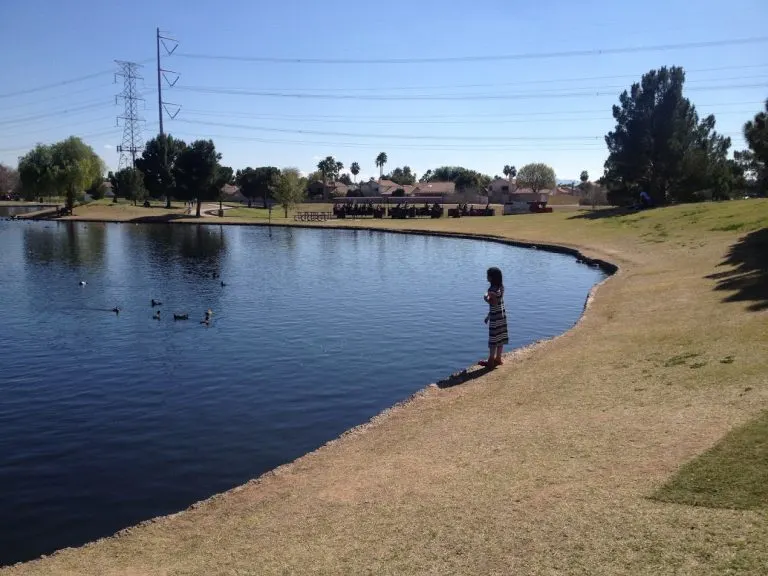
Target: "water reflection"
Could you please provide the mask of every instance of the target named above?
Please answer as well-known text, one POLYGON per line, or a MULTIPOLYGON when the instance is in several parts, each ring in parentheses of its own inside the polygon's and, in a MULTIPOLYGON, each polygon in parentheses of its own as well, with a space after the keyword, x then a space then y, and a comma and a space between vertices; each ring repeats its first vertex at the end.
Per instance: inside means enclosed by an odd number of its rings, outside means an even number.
POLYGON ((146 251, 150 263, 157 267, 166 268, 170 262, 181 268, 184 272, 204 277, 221 276, 223 257, 227 248, 223 228, 200 225, 174 225, 154 224, 148 226, 131 227, 132 243, 139 246, 146 251))
POLYGON ((29 263, 44 264, 55 264, 62 263, 74 268, 83 267, 96 270, 103 267, 105 258, 106 234, 106 226, 102 224, 83 225, 75 222, 58 222, 54 225, 25 227, 23 236, 25 258, 29 263))

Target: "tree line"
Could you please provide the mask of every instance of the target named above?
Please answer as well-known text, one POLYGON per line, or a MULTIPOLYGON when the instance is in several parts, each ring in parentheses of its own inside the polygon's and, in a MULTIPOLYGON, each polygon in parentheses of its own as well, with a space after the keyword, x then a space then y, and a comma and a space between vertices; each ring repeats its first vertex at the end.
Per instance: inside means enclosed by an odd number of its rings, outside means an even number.
MULTIPOLYGON (((684 202, 707 198, 727 198, 737 191, 750 190, 764 195, 768 189, 768 105, 743 126, 748 148, 729 155, 731 140, 716 131, 714 114, 701 119, 693 103, 683 95, 685 72, 681 67, 663 67, 644 74, 640 81, 621 93, 611 112, 617 125, 605 137, 608 153, 600 183, 608 189, 610 203, 619 204, 636 199, 642 189, 657 203, 684 202)), ((318 162, 317 170, 304 179, 297 170, 266 166, 237 170, 224 166, 212 140, 197 140, 189 144, 170 135, 160 135, 148 141, 134 167, 107 174, 116 195, 137 202, 147 198, 165 198, 168 207, 172 198, 196 203, 199 216, 201 202, 219 200, 225 184, 236 184, 250 205, 259 199, 265 208, 271 199, 293 205, 302 199, 308 183, 321 180, 326 187, 337 181, 350 185, 357 182, 360 166, 358 162, 351 162, 349 173, 343 173, 344 164, 330 155, 318 162)), ((64 196, 71 209, 77 194, 85 190, 95 197, 103 196, 104 163, 93 150, 75 136, 54 144, 37 146, 19 159, 18 171, 0 164, 0 195, 19 191, 28 199, 53 195, 64 196)), ((427 182, 450 181, 460 190, 485 190, 492 180, 491 176, 460 166, 443 166, 428 170, 420 177, 407 165, 383 172, 388 161, 387 152, 381 152, 373 159, 381 177, 402 186, 427 182)), ((533 163, 518 170, 512 165, 504 165, 503 175, 521 187, 536 191, 556 186, 554 170, 545 164, 533 163)), ((588 187, 588 175, 585 170, 580 177, 582 190, 588 187)))
MULTIPOLYGON (((136 204, 148 198, 166 199, 166 206, 170 208, 171 198, 195 204, 198 218, 203 202, 222 200, 225 185, 237 184, 244 195, 250 199, 263 195, 265 208, 268 196, 284 207, 286 214, 289 208, 303 200, 306 183, 297 168, 278 169, 273 167, 247 168, 234 172, 232 168, 221 164, 221 156, 212 140, 197 140, 189 144, 170 135, 159 135, 147 142, 141 156, 135 160, 135 167, 128 167, 106 174, 115 199, 124 198, 136 204)), ((75 136, 51 145, 39 145, 18 160, 18 180, 23 197, 29 200, 44 196, 65 196, 68 209, 72 210, 78 194, 84 191, 96 199, 104 197, 106 190, 104 176, 107 167, 92 149, 75 136)))

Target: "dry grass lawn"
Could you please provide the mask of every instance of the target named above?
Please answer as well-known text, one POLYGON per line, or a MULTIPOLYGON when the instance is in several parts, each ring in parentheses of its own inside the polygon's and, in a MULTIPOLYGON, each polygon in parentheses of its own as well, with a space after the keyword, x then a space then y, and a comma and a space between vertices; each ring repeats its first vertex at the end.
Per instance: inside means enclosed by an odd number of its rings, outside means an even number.
POLYGON ((752 427, 768 404, 768 249, 768 200, 672 207, 620 217, 585 212, 433 221, 369 221, 364 225, 487 235, 579 247, 587 255, 618 263, 622 271, 601 286, 578 327, 556 339, 514 354, 501 369, 450 389, 430 387, 410 402, 289 465, 181 513, 126 530, 118 536, 0 572, 9 576, 44 574, 70 575, 307 574, 653 575, 768 574, 768 505, 759 489, 748 507, 740 506, 733 495, 693 502, 720 507, 681 505, 700 486, 697 470, 714 470, 727 481, 760 469, 745 441, 735 439, 743 458, 718 442, 733 443, 741 426, 752 427), (653 497, 664 486, 677 491, 665 502, 653 497))

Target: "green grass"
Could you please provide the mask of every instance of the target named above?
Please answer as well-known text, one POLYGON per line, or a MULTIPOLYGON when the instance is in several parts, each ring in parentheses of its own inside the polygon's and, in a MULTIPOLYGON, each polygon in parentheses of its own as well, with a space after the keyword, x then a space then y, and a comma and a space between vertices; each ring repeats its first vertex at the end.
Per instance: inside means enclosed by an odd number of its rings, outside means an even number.
POLYGON ((740 231, 749 232, 768 226, 768 217, 763 216, 768 199, 751 199, 716 203, 686 204, 609 218, 607 224, 613 227, 649 228, 648 233, 673 235, 669 232, 684 226, 686 230, 693 230, 727 232, 740 231), (755 218, 756 214, 761 216, 755 218))
MULTIPOLYGON (((229 217, 235 217, 251 219, 269 219, 269 209, 259 208, 237 207, 239 208, 231 208, 225 211, 225 215, 229 217)), ((282 209, 277 210, 272 210, 272 218, 282 217, 283 213, 282 209)))
POLYGON ((768 508, 768 411, 763 411, 760 416, 741 427, 733 430, 712 448, 681 468, 675 476, 652 497, 658 500, 667 502, 714 508, 741 509, 768 508))
MULTIPOLYGON (((103 199, 94 200, 83 205, 94 206, 124 206, 128 205, 133 206, 133 202, 119 197, 117 203, 111 198, 101 198, 103 199)), ((166 204, 164 200, 156 200, 150 199, 150 207, 165 208, 166 204)), ((172 208, 178 208, 183 207, 183 203, 179 202, 172 202, 172 208)), ((137 206, 142 206, 144 202, 140 202, 137 206)))
MULTIPOLYGON (((264 208, 255 206, 251 208, 240 205, 231 204, 229 205, 236 206, 225 211, 225 216, 249 219, 269 219, 269 210, 264 208)), ((291 220, 295 213, 307 211, 314 212, 330 212, 333 208, 333 204, 329 203, 307 203, 298 205, 295 209, 289 210, 288 216, 291 220)), ((284 219, 284 212, 283 208, 279 206, 275 206, 272 211, 271 219, 284 219)))

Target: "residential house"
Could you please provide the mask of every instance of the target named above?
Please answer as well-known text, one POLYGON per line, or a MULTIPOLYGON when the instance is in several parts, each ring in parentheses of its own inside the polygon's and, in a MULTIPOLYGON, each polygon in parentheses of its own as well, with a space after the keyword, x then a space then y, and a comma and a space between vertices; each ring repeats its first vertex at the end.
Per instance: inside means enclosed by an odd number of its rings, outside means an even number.
POLYGON ((508 200, 510 192, 514 192, 516 186, 513 180, 502 178, 497 178, 490 183, 487 189, 488 198, 491 203, 502 204, 508 200))
POLYGON ((318 200, 316 199, 328 200, 337 197, 347 197, 348 187, 346 184, 337 181, 332 183, 326 184, 320 180, 316 180, 307 185, 307 195, 310 200, 318 200))
POLYGON ((230 202, 247 203, 247 199, 240 191, 239 187, 234 185, 226 184, 221 188, 222 196, 224 201, 230 202))
POLYGON ((412 191, 412 195, 420 197, 440 197, 454 194, 456 188, 454 182, 425 182, 423 183, 418 183, 412 191))
POLYGON ((379 183, 373 179, 369 180, 369 181, 360 183, 359 187, 360 195, 364 197, 379 197, 380 188, 379 183))
POLYGON ((552 192, 551 190, 545 189, 535 192, 529 188, 517 188, 515 191, 509 194, 507 199, 504 203, 504 214, 525 213, 530 212, 530 204, 541 203, 546 204, 552 192))

